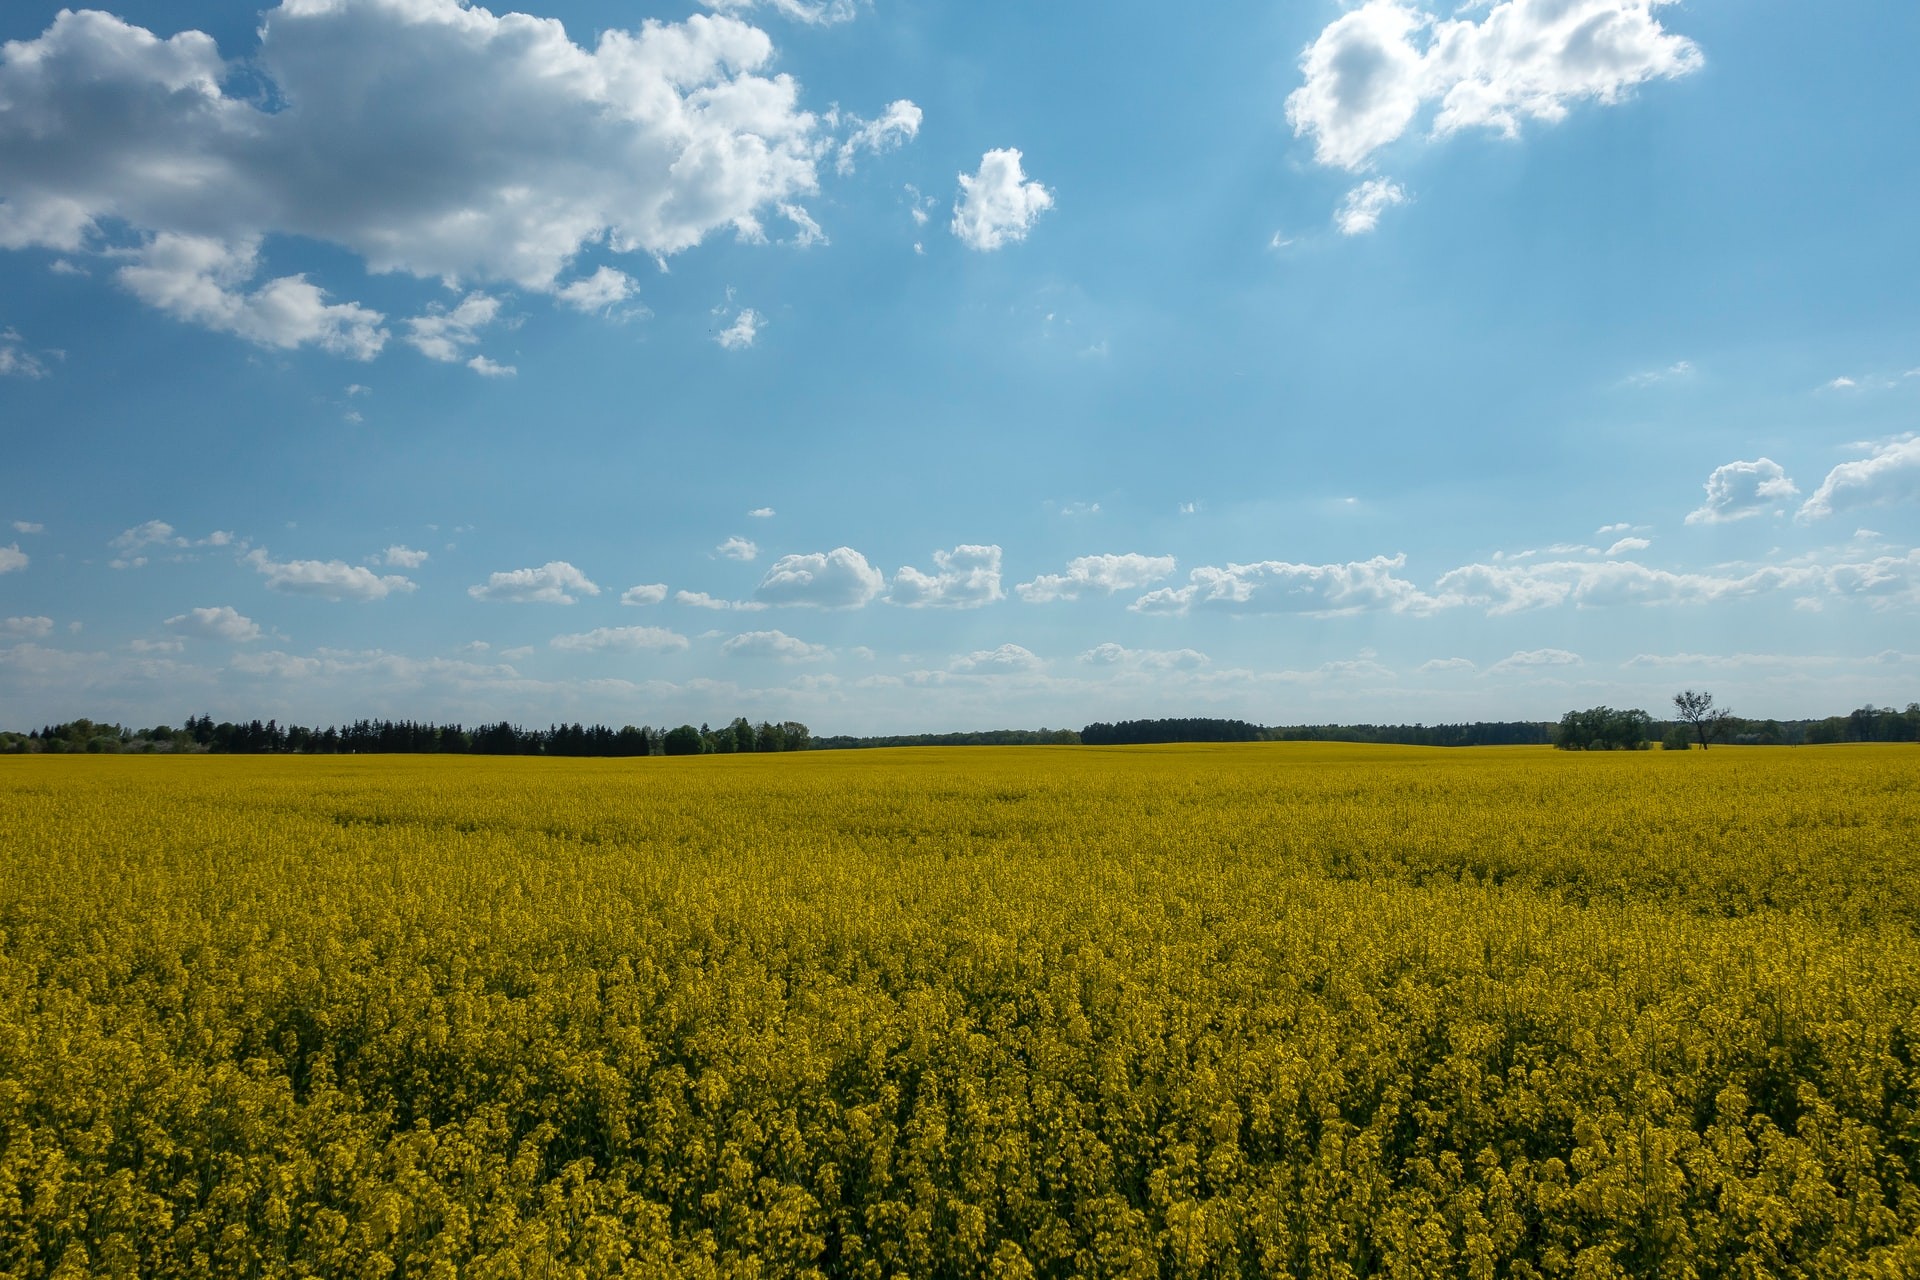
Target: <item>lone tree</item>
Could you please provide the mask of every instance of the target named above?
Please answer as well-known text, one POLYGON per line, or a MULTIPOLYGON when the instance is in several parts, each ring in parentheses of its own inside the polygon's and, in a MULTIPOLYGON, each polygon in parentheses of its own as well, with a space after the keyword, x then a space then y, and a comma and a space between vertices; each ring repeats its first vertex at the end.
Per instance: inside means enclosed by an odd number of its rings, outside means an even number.
POLYGON ((1674 704, 1680 719, 1692 727, 1703 750, 1707 749, 1712 738, 1723 733, 1732 713, 1722 709, 1715 709, 1713 697, 1710 693, 1687 690, 1675 695, 1674 704))

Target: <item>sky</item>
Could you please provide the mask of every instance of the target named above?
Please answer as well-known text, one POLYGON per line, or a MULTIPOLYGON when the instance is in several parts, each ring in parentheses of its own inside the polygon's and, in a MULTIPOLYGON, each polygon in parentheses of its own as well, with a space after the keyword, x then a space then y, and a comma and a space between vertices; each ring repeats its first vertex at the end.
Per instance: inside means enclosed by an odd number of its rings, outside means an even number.
POLYGON ((1920 699, 1920 99, 1910 80, 1920 7, 1901 0, 1818 6, 1763 0, 1272 0, 1187 7, 880 0, 531 1, 527 12, 440 0, 141 1, 72 12, 24 0, 0 12, 0 728, 88 717, 142 726, 202 715, 332 724, 366 717, 657 724, 800 719, 819 733, 930 732, 1204 714, 1272 724, 1545 719, 1598 704, 1663 711, 1689 686, 1750 717, 1811 717, 1920 699))

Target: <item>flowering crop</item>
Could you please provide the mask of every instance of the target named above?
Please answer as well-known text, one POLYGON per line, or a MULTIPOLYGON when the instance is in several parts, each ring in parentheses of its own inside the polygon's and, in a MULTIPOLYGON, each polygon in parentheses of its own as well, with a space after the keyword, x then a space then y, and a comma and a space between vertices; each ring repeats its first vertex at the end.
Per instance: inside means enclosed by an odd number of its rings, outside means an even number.
POLYGON ((0 1272, 13 1276, 828 1277, 1899 1276, 1920 1271, 1920 759, 1903 746, 1616 754, 1259 744, 1214 747, 961 749, 639 760, 32 757, 0 760, 0 1272))

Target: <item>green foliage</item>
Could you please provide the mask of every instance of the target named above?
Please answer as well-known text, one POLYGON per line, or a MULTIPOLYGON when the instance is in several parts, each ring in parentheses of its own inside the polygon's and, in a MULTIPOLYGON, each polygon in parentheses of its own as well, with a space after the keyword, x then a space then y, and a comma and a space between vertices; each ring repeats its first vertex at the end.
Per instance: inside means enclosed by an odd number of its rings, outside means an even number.
POLYGON ((1646 712, 1639 710, 1620 710, 1602 706, 1583 711, 1568 711, 1556 727, 1554 745, 1564 750, 1643 750, 1647 748, 1652 731, 1652 720, 1646 712))
POLYGON ((831 1277, 1465 1277, 1902 1276, 1920 1273, 1920 871, 1920 786, 1906 746, 1671 756, 1274 745, 1207 748, 940 750, 672 762, 441 758, 0 759, 0 1274, 14 1276, 831 1277))

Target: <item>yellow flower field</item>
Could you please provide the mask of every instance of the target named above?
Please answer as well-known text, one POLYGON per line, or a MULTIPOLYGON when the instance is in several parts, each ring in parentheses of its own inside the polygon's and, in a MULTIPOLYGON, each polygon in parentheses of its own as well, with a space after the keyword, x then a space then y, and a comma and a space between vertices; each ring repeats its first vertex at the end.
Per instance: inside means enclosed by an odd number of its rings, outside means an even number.
POLYGON ((1261 744, 1217 747, 983 748, 624 760, 39 756, 0 759, 0 1272, 13 1276, 821 1277, 1910 1276, 1920 1272, 1920 760, 1912 745, 1613 754, 1261 744))

